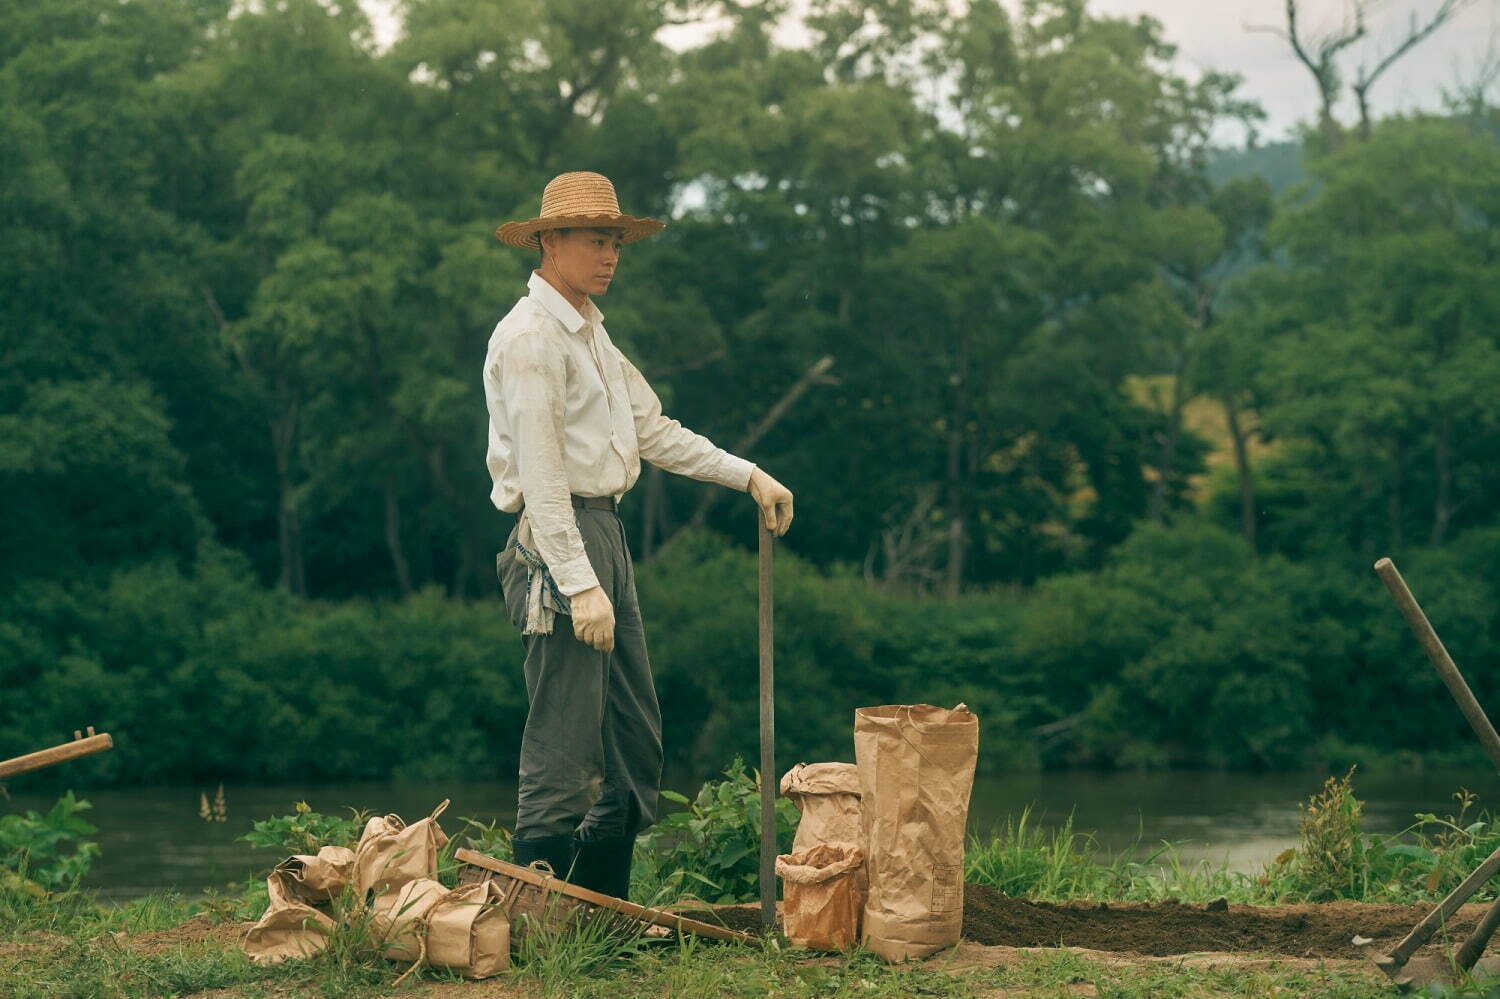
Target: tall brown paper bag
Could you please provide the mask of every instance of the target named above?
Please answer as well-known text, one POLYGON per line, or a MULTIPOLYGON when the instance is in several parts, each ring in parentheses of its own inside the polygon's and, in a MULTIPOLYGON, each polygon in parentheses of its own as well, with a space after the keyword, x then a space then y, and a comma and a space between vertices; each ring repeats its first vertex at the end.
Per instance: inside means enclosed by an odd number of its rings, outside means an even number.
POLYGON ((965 826, 977 755, 977 718, 962 704, 950 711, 929 705, 897 705, 857 709, 855 721, 855 747, 862 792, 861 799, 869 892, 863 919, 862 941, 869 949, 891 962, 924 957, 958 942, 962 927, 965 826))

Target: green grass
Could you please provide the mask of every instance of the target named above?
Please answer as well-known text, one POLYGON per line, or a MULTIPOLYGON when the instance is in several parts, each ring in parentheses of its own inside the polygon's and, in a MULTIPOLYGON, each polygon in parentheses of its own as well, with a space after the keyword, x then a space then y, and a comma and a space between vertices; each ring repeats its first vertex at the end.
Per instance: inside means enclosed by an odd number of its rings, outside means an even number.
MULTIPOLYGON (((1260 905, 1337 900, 1405 904, 1432 902, 1443 897, 1500 845, 1500 818, 1475 810, 1475 797, 1466 791, 1457 792, 1454 815, 1421 814, 1406 828, 1388 836, 1367 835, 1360 830, 1362 804, 1353 796, 1352 773, 1332 778, 1304 805, 1298 844, 1258 872, 1235 871, 1222 863, 1184 861, 1178 848, 1170 843, 1148 844, 1139 841, 1117 854, 1107 854, 1093 837, 1074 829, 1071 816, 1058 827, 1040 826, 1027 808, 987 839, 970 839, 966 853, 966 879, 995 887, 1009 895, 1049 901, 1097 900, 1205 902, 1220 898, 1236 903, 1260 905)), ((1499 887, 1492 881, 1473 900, 1491 900, 1499 887)))
MULTIPOLYGON (((942 954, 927 962, 892 967, 860 949, 846 955, 818 955, 787 947, 773 938, 740 948, 689 938, 680 943, 648 944, 632 932, 595 923, 531 936, 519 946, 516 966, 499 980, 525 996, 613 999, 638 995, 707 998, 723 996, 853 997, 964 996, 1068 996, 1084 985, 1116 999, 1185 996, 1370 996, 1391 994, 1357 965, 1269 961, 1240 968, 1203 968, 1184 961, 1102 962, 1067 951, 1033 952, 1004 967, 972 967, 964 950, 942 954)), ((379 959, 358 924, 340 930, 326 952, 311 959, 268 968, 253 966, 239 949, 236 932, 174 896, 154 896, 126 906, 85 906, 78 895, 64 917, 30 919, 0 952, 0 995, 27 998, 69 996, 108 998, 190 995, 214 988, 234 997, 315 996, 337 999, 419 994, 425 985, 456 980, 450 975, 426 970, 395 986, 407 965, 379 959), (153 931, 171 928, 197 917, 203 931, 179 944, 142 953, 153 931)))
MULTIPOLYGON (((1117 998, 1186 996, 1369 996, 1394 994, 1360 962, 1240 961, 1233 967, 1206 967, 1187 959, 1099 961, 1067 951, 1029 953, 998 967, 969 966, 964 948, 914 965, 889 966, 860 949, 846 955, 818 955, 787 948, 773 937, 739 948, 692 939, 666 944, 644 940, 633 926, 588 922, 527 933, 518 946, 514 967, 499 980, 520 996, 614 999, 638 995, 708 998, 719 996, 1063 996, 1092 993, 1117 998)), ((457 979, 428 969, 401 979, 411 965, 382 959, 368 919, 346 898, 337 903, 346 913, 321 955, 272 967, 254 966, 239 949, 241 923, 258 917, 267 902, 262 881, 191 902, 175 894, 157 894, 123 905, 102 904, 90 893, 74 889, 47 893, 21 878, 0 879, 0 996, 110 998, 191 995, 209 990, 231 997, 306 995, 334 998, 418 994, 425 986, 457 979)), ((1015 896, 1052 901, 1211 901, 1263 904, 1343 898, 1379 902, 1432 902, 1500 843, 1500 824, 1488 814, 1472 814, 1474 798, 1461 791, 1455 816, 1424 815, 1395 837, 1373 837, 1359 831, 1361 807, 1347 775, 1332 779, 1306 803, 1298 845, 1259 873, 1244 873, 1206 862, 1185 862, 1172 844, 1142 844, 1112 854, 1068 822, 1048 829, 1025 810, 990 838, 969 842, 965 877, 1015 896)), ((508 849, 504 829, 470 822, 472 836, 493 853, 508 849)), ((681 894, 684 888, 661 876, 637 884, 658 889, 651 902, 659 905, 681 894)), ((1500 998, 1500 992, 1468 983, 1430 995, 1500 998)), ((439 859, 439 871, 449 884, 455 876, 452 840, 439 859)))

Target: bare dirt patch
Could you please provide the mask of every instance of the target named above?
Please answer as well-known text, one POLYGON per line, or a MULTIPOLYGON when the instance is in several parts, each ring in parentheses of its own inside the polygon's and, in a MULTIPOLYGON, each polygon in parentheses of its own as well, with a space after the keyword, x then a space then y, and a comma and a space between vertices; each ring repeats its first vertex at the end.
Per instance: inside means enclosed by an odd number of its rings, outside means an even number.
POLYGON ((226 947, 238 946, 241 939, 252 923, 217 922, 207 915, 199 915, 177 926, 162 930, 131 934, 119 933, 113 934, 120 942, 143 956, 151 956, 182 947, 210 943, 226 947))
MULTIPOLYGON (((1089 951, 1163 957, 1193 954, 1272 954, 1298 958, 1368 961, 1372 951, 1379 952, 1393 945, 1430 911, 1430 906, 1341 902, 1279 906, 1077 902, 1059 904, 1013 898, 985 885, 965 884, 963 939, 993 948, 1075 948, 1089 951), (1376 941, 1370 949, 1357 948, 1352 941, 1356 935, 1376 941)), ((711 915, 731 928, 759 934, 761 928, 758 905, 714 907, 711 915)), ((1448 942, 1464 937, 1485 912, 1486 905, 1464 905, 1445 931, 1448 942)), ((1445 946, 1439 938, 1428 949, 1445 946)))
MULTIPOLYGON (((1348 902, 1266 907, 1233 905, 1213 909, 1199 904, 1157 903, 1078 903, 1056 904, 1009 898, 988 886, 965 885, 964 937, 980 944, 1025 947, 1069 946, 1097 950, 1163 956, 1205 952, 1261 952, 1308 958, 1365 959, 1369 954, 1352 943, 1356 935, 1374 939, 1378 950, 1395 943, 1431 910, 1427 905, 1384 905, 1348 902)), ((1466 935, 1488 907, 1472 905, 1463 907, 1448 927, 1448 938, 1466 935)))

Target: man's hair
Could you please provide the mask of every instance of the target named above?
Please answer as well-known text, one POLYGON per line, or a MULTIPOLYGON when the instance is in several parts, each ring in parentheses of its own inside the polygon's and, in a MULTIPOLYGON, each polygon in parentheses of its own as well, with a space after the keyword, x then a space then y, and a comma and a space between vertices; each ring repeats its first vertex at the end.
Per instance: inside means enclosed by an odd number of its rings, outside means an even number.
MULTIPOLYGON (((545 260, 545 248, 542 242, 541 237, 544 233, 538 233, 539 260, 539 264, 545 260)), ((552 231, 560 233, 567 233, 572 231, 572 227, 559 227, 554 229, 544 231, 552 231)))

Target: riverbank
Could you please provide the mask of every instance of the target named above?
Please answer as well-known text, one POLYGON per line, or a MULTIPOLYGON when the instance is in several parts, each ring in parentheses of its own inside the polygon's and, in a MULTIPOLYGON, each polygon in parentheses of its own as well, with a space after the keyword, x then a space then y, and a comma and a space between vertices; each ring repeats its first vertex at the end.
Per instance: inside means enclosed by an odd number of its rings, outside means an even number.
MULTIPOLYGON (((1368 957, 1393 945, 1500 842, 1500 824, 1466 795, 1448 816, 1427 815, 1394 836, 1362 831, 1363 808, 1349 775, 1328 780, 1302 806, 1296 845, 1255 871, 1202 860, 1186 862, 1176 846, 1112 851, 1068 825, 1044 827, 1025 811, 967 845, 964 941, 926 961, 891 968, 864 952, 830 956, 791 948, 775 934, 749 946, 566 934, 518 952, 515 968, 493 980, 472 984, 422 969, 402 979, 406 967, 379 959, 366 936, 336 932, 327 950, 313 959, 263 969, 248 962, 239 941, 267 904, 263 882, 199 899, 159 892, 118 905, 63 878, 68 854, 54 849, 51 865, 0 879, 0 995, 21 997, 302 996, 462 995, 531 997, 713 996, 1119 996, 1308 995, 1346 997, 1395 994, 1368 957)), ((697 895, 713 899, 718 916, 742 928, 759 929, 753 909, 741 903, 753 894, 756 781, 736 762, 689 803, 692 824, 665 820, 643 840, 632 886, 633 898, 664 904, 697 895)), ((276 857, 354 841, 364 815, 324 815, 302 804, 294 813, 258 821, 248 839, 276 857)), ((451 885, 459 874, 452 854, 458 845, 508 857, 510 840, 504 827, 467 822, 458 828, 438 859, 438 878, 451 885)), ((1419 956, 1440 964, 1455 938, 1473 926, 1493 892, 1483 892, 1419 956)), ((31 830, 37 843, 53 842, 86 805, 74 801, 31 830)), ((789 843, 795 811, 778 814, 778 837, 789 843)), ((1478 986, 1443 995, 1484 995, 1478 986)))
MULTIPOLYGON (((1104 854, 1147 854, 1170 842, 1172 855, 1186 865, 1203 861, 1241 871, 1258 871, 1297 842, 1301 813, 1297 805, 1320 787, 1328 771, 1301 771, 1266 774, 1065 772, 978 776, 970 799, 970 834, 983 839, 1002 831, 1006 821, 1029 808, 1030 824, 1042 829, 1070 828, 1091 838, 1104 854)), ((363 782, 334 784, 226 785, 227 822, 202 819, 201 796, 215 798, 216 784, 127 788, 76 786, 77 795, 93 803, 87 817, 99 829, 92 838, 100 848, 82 885, 109 900, 121 902, 172 889, 192 898, 209 887, 220 890, 263 872, 269 858, 241 838, 253 819, 287 811, 292 802, 305 798, 318 811, 347 815, 346 805, 362 805, 405 815, 422 814, 434 805, 432 784, 363 782)), ((1485 770, 1359 771, 1363 830, 1388 836, 1408 827, 1416 813, 1442 812, 1454 803, 1453 792, 1463 786, 1487 792, 1495 777, 1485 770)), ((472 816, 507 827, 514 823, 515 781, 443 781, 441 796, 451 798, 448 825, 457 830, 455 816, 472 816)), ((5 811, 49 810, 57 794, 12 790, 5 811)), ((676 775, 666 786, 692 795, 705 775, 676 775)))

